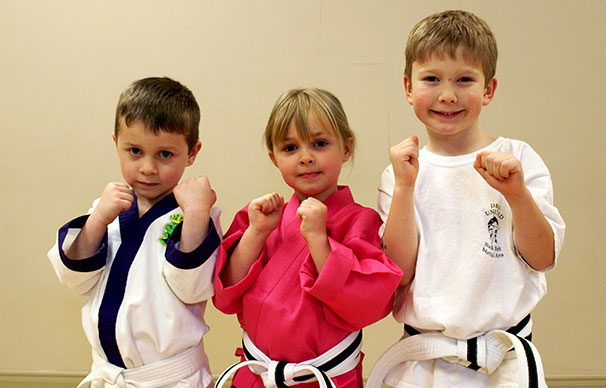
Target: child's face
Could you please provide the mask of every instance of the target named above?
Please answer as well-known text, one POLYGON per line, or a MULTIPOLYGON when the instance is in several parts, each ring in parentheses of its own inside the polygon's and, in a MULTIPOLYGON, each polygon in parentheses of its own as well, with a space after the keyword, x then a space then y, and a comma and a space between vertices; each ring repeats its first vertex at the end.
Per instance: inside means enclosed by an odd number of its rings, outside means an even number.
POLYGON ((184 135, 160 131, 156 134, 146 128, 141 121, 135 120, 129 127, 122 123, 118 132, 118 136, 114 138, 120 162, 123 177, 128 185, 135 190, 139 205, 150 207, 172 191, 179 181, 186 166, 192 165, 201 146, 200 142, 189 152, 184 135))
POLYGON ((285 182, 294 189, 300 201, 310 197, 323 201, 337 190, 338 179, 343 163, 349 159, 353 145, 353 139, 349 139, 344 143, 339 136, 332 133, 325 124, 314 115, 310 113, 309 120, 310 133, 313 137, 309 140, 305 140, 300 137, 292 121, 289 126, 286 140, 276 142, 273 146, 273 151, 269 152, 269 156, 274 164, 280 171, 285 182))
POLYGON ((463 140, 467 137, 479 135, 478 120, 482 107, 489 104, 493 97, 497 82, 495 77, 487 83, 480 62, 466 59, 460 47, 454 59, 447 55, 442 58, 436 55, 423 62, 414 62, 412 66, 411 77, 404 77, 407 100, 412 105, 416 115, 426 126, 430 142, 444 140, 463 140))

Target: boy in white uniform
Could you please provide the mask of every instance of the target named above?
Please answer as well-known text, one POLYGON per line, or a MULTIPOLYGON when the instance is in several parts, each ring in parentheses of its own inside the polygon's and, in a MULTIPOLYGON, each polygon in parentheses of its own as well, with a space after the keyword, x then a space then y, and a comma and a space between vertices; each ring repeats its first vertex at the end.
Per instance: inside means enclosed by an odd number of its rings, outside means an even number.
POLYGON ((193 163, 201 147, 198 135, 200 109, 190 89, 169 78, 146 78, 134 82, 120 97, 116 113, 114 139, 125 183, 115 182, 109 183, 88 214, 71 221, 59 230, 57 244, 47 253, 61 282, 72 290, 89 298, 82 311, 82 320, 86 335, 93 348, 93 366, 91 372, 79 387, 121 387, 125 386, 184 387, 204 388, 212 383, 208 360, 204 350, 202 337, 208 330, 203 317, 207 299, 214 294, 212 279, 220 238, 219 209, 214 207, 216 196, 206 177, 198 177, 179 183, 185 168, 193 163))
POLYGON ((491 135, 479 129, 478 120, 482 108, 492 101, 497 85, 495 75, 497 52, 496 42, 487 24, 475 15, 462 11, 446 11, 424 18, 412 29, 407 43, 404 82, 407 100, 428 132, 428 144, 419 152, 417 136, 412 136, 390 149, 391 164, 382 175, 378 198, 379 211, 384 221, 383 246, 388 256, 402 268, 404 274, 394 307, 394 317, 405 324, 405 338, 386 352, 369 377, 369 387, 374 388, 382 382, 399 387, 490 387, 545 386, 540 357, 530 341, 531 323, 529 315, 546 291, 545 272, 553 268, 564 238, 564 222, 554 205, 549 171, 537 153, 525 142, 491 135))

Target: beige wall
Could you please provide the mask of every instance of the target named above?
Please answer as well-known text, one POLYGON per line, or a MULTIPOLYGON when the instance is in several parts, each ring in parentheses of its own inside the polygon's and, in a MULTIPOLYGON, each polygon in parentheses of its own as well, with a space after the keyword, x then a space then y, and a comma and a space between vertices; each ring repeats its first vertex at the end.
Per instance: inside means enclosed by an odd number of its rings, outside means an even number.
MULTIPOLYGON (((121 179, 111 139, 114 109, 119 93, 134 79, 152 75, 169 75, 190 86, 202 107, 202 154, 186 175, 208 175, 218 195, 224 229, 228 227, 236 210, 254 197, 275 190, 290 195, 262 148, 261 135, 273 102, 282 91, 297 86, 320 86, 339 95, 360 140, 356 163, 342 175, 342 182, 350 185, 359 203, 375 207, 378 176, 388 162, 387 149, 405 136, 417 133, 425 143, 425 132, 404 100, 401 81, 405 38, 412 25, 427 14, 447 8, 469 9, 487 20, 496 34, 501 52, 497 72, 500 81, 495 100, 484 111, 480 126, 489 132, 527 140, 542 155, 552 172, 557 204, 568 225, 565 245, 556 270, 548 275, 549 293, 535 313, 535 336, 548 375, 606 375, 604 327, 605 286, 604 224, 606 118, 604 73, 606 33, 604 1, 394 1, 311 0, 307 1, 59 1, 5 0, 0 3, 0 128, 5 145, 0 153, 2 236, 0 271, 0 370, 87 370, 90 362, 89 348, 81 329, 79 313, 85 299, 71 294, 59 284, 45 255, 59 225, 87 210, 107 181, 121 179)), ((241 333, 234 316, 221 316, 211 305, 207 314, 212 329, 207 338, 207 348, 215 374, 230 363, 241 333)), ((364 344, 367 368, 399 336, 400 328, 390 316, 368 329, 364 344)))

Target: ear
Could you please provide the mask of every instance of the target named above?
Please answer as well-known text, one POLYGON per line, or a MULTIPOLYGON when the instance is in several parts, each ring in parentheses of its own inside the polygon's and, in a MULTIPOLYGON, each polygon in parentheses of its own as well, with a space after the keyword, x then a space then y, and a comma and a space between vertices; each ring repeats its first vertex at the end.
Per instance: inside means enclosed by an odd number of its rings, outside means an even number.
POLYGON ((196 158, 196 157, 200 150, 202 145, 201 141, 197 141, 197 142, 194 146, 189 152, 186 166, 189 166, 193 164, 196 158))
POLYGON ((496 77, 493 77, 487 84, 484 91, 483 100, 483 106, 487 105, 491 102, 494 97, 495 92, 498 84, 497 79, 496 77))
POLYGON ((413 105, 412 92, 412 87, 410 79, 405 75, 404 76, 403 80, 404 84, 405 92, 407 100, 410 105, 413 105))
POLYGON ((274 153, 271 151, 269 151, 268 154, 269 157, 274 165, 274 166, 278 168, 278 166, 274 153))
POLYGON ((117 147, 117 139, 115 133, 113 133, 112 136, 113 141, 117 147))
POLYGON ((343 163, 347 162, 350 158, 353 152, 354 145, 354 141, 352 137, 348 137, 350 138, 347 138, 343 145, 344 149, 343 163))

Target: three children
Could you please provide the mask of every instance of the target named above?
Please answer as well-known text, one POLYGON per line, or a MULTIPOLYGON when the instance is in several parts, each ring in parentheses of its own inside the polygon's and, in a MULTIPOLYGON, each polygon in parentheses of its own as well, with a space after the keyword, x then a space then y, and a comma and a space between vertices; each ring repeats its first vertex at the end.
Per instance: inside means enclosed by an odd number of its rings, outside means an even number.
POLYGON ((73 220, 60 229, 57 243, 48 254, 62 284, 90 298, 83 309, 83 326, 93 349, 94 368, 80 386, 111 386, 118 381, 142 385, 207 387, 212 381, 201 339, 208 329, 203 318, 205 302, 211 295, 218 310, 237 315, 244 332, 240 363, 227 370, 218 381, 219 387, 233 375, 232 388, 312 385, 361 388, 361 329, 393 311, 396 319, 405 324, 405 338, 387 351, 372 371, 368 384, 373 388, 384 382, 395 387, 436 387, 545 386, 540 358, 530 340, 532 323, 529 315, 546 291, 545 272, 553 268, 564 238, 564 222, 554 206, 550 173, 536 151, 522 141, 495 136, 479 129, 480 110, 491 102, 498 84, 495 76, 497 48, 493 34, 483 20, 465 11, 446 11, 426 17, 411 30, 406 49, 405 94, 416 115, 426 128, 429 142, 421 151, 414 135, 390 149, 391 164, 382 175, 378 201, 379 213, 355 203, 349 188, 337 185, 342 165, 354 156, 355 138, 338 98, 322 89, 294 89, 282 95, 273 107, 264 136, 270 159, 294 193, 288 202, 275 192, 253 200, 236 215, 222 242, 214 191, 204 176, 178 183, 186 166, 192 165, 200 148, 198 136, 199 109, 190 91, 178 83, 162 77, 139 80, 120 96, 114 138, 125 183, 109 183, 87 216, 73 220))

